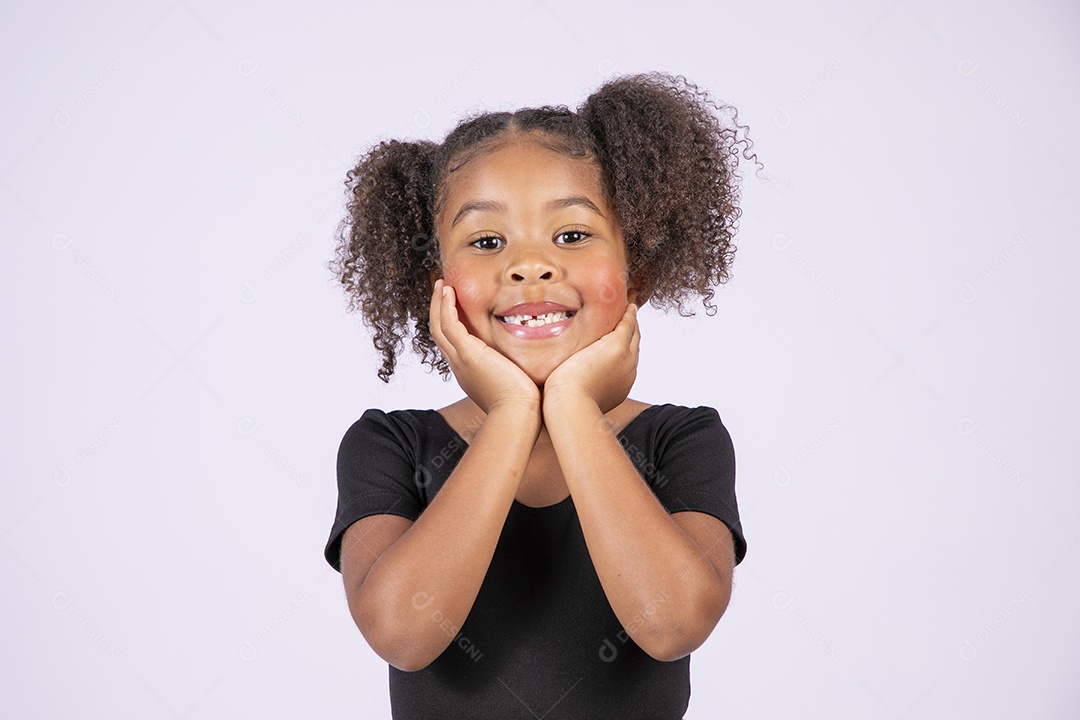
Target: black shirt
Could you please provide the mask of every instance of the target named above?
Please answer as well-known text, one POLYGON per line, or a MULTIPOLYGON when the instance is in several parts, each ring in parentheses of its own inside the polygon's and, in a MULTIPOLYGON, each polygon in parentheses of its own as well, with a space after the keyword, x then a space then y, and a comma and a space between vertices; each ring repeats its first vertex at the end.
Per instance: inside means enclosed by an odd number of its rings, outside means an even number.
MULTIPOLYGON (((532 508, 513 501, 491 563, 471 611, 460 629, 445 624, 454 641, 436 660, 420 671, 408 672, 389 667, 391 704, 395 720, 513 719, 642 718, 665 720, 682 718, 689 702, 689 656, 670 663, 653 660, 631 640, 611 609, 588 554, 572 497, 552 506, 532 508)), ((368 411, 344 434, 337 460, 339 494, 337 511, 324 558, 339 572, 342 535, 351 524, 371 514, 393 514, 415 520, 442 486, 468 446, 435 410, 368 411)), ((747 553, 735 497, 735 457, 730 437, 714 408, 656 405, 646 408, 617 435, 628 456, 668 512, 699 511, 721 519, 732 531, 737 565, 747 553)), ((440 621, 437 602, 425 596, 412 600, 418 608, 430 608, 434 622, 440 621)), ((668 600, 663 592, 641 611, 646 616, 668 600)))

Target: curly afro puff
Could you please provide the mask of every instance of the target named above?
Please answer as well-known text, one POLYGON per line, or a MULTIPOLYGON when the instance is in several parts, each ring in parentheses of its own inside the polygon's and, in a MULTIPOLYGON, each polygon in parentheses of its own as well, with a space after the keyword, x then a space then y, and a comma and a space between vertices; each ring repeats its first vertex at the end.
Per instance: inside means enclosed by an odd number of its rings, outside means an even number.
POLYGON ((613 79, 594 92, 576 112, 560 106, 483 114, 463 121, 442 143, 386 141, 371 149, 347 175, 347 214, 338 228, 336 254, 329 267, 346 291, 349 311, 359 311, 374 334, 373 342, 383 361, 377 375, 388 382, 407 337, 422 360, 447 378, 449 370, 428 330, 431 278, 441 267, 435 224, 450 176, 468 161, 508 135, 528 132, 558 152, 594 160, 627 244, 631 279, 653 306, 692 316, 686 301, 700 296, 708 314, 715 314, 714 287, 727 281, 735 250, 733 240, 739 221, 739 160, 756 160, 746 125, 739 125, 736 108, 714 103, 706 93, 682 77, 651 73, 613 79))

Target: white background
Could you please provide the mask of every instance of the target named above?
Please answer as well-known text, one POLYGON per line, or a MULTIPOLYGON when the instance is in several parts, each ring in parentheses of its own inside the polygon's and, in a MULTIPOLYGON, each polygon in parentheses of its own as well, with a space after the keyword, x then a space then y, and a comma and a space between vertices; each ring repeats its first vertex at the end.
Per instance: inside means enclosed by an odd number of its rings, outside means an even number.
POLYGON ((1073 718, 1078 716, 1080 519, 1076 464, 1078 197, 1080 146, 1076 138, 1080 11, 1071 3, 742 3, 712 10, 682 0, 617 9, 582 2, 484 3, 390 9, 389 5, 186 2, 6 5, 0 13, 4 131, 0 140, 4 362, 2 435, 7 468, 0 502, 1 716, 138 718, 389 717, 386 666, 367 648, 347 613, 340 577, 321 558, 336 499, 334 459, 343 432, 367 408, 440 407, 459 393, 409 359, 389 387, 377 381, 371 342, 326 270, 342 205, 344 173, 359 154, 382 138, 439 139, 465 112, 549 103, 575 105, 611 75, 654 69, 684 74, 739 110, 767 172, 759 179, 748 166, 734 280, 717 294, 718 315, 685 320, 645 309, 638 400, 716 406, 733 437, 738 457, 738 495, 749 546, 728 613, 694 658, 690 718, 1073 718))

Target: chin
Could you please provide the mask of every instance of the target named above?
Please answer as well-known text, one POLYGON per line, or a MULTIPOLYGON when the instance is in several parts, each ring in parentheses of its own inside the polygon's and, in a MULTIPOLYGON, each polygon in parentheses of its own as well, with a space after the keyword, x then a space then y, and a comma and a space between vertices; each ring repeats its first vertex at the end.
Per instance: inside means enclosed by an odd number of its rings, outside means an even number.
POLYGON ((566 358, 562 357, 555 357, 553 358, 534 358, 524 361, 519 358, 510 358, 541 390, 551 374, 566 358))
POLYGON ((547 380, 557 366, 556 364, 549 367, 523 367, 521 368, 526 374, 538 387, 542 389, 547 380))

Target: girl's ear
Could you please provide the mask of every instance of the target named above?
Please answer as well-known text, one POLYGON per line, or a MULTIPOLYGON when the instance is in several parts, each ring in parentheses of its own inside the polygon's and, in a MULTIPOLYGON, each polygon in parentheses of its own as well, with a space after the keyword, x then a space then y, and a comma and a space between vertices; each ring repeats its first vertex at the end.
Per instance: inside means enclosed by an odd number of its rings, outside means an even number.
POLYGON ((629 281, 627 287, 627 301, 636 304, 639 308, 645 305, 648 301, 651 293, 647 286, 638 279, 632 277, 629 281))
POLYGON ((428 271, 428 289, 430 295, 434 290, 434 286, 436 281, 443 278, 443 276, 440 270, 435 268, 433 268, 428 271))

